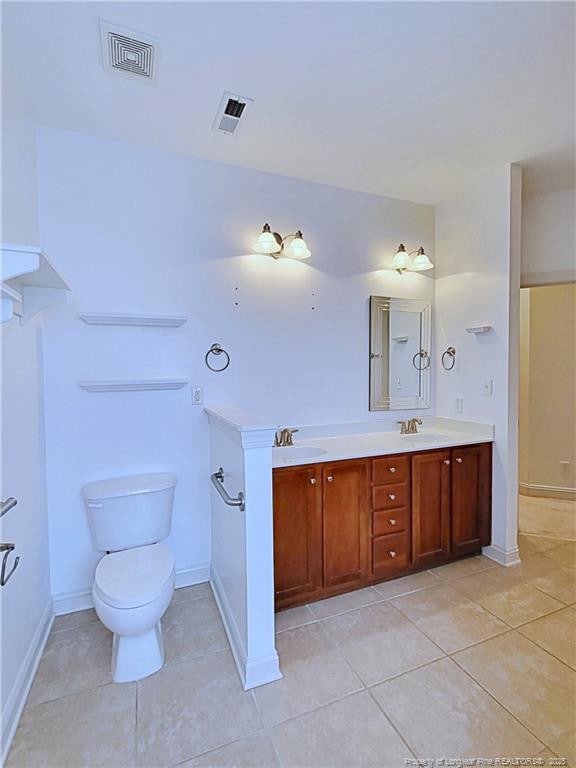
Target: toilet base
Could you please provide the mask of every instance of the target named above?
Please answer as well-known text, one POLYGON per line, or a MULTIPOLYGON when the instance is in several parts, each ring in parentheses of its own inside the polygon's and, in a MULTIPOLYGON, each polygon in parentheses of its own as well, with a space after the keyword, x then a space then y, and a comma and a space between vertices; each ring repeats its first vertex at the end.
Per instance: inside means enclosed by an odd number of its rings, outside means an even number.
POLYGON ((112 674, 114 682, 119 683, 134 681, 144 678, 158 671, 164 664, 164 651, 160 621, 153 627, 140 635, 120 635, 113 633, 112 674))

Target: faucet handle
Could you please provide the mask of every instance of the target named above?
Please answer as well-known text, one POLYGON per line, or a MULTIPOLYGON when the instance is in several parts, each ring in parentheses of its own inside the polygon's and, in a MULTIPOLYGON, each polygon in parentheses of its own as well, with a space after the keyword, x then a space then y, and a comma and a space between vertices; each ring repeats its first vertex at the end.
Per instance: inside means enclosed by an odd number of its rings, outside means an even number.
POLYGON ((287 438, 287 445, 291 446, 292 444, 293 446, 293 436, 296 432, 300 432, 298 428, 288 428, 287 430, 286 428, 287 438))

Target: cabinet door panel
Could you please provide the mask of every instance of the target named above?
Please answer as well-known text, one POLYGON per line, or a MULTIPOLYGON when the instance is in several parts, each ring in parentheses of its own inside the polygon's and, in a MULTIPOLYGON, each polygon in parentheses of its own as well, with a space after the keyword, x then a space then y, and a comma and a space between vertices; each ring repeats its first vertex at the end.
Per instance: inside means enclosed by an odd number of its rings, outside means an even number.
POLYGON ((418 454, 412 457, 413 540, 413 560, 415 565, 433 564, 450 554, 450 451, 445 450, 418 454))
POLYGON ((370 570, 370 529, 368 497, 369 484, 368 461, 361 460, 323 465, 323 533, 324 555, 324 586, 328 587, 341 584, 354 584, 368 577, 370 570))
POLYGON ((489 544, 491 536, 491 445, 468 446, 452 450, 452 550, 455 555, 471 552, 489 544))
POLYGON ((274 508, 274 545, 275 591, 277 604, 287 602, 300 596, 312 595, 322 586, 322 519, 321 496, 321 470, 316 466, 301 466, 288 469, 275 470, 273 478, 274 508))

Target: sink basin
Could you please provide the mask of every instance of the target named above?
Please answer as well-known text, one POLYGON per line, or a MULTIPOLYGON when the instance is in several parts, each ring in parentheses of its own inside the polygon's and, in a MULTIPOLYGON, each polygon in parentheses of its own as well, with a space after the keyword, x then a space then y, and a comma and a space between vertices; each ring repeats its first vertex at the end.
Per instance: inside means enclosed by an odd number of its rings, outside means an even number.
POLYGON ((292 445, 294 446, 278 447, 273 448, 273 455, 274 459, 281 459, 288 460, 304 458, 313 458, 325 454, 326 450, 318 447, 299 445, 292 445))
POLYGON ((403 440, 418 442, 432 442, 430 443, 438 442, 445 439, 447 437, 445 435, 437 433, 428 433, 424 432, 422 433, 410 434, 401 436, 403 440))

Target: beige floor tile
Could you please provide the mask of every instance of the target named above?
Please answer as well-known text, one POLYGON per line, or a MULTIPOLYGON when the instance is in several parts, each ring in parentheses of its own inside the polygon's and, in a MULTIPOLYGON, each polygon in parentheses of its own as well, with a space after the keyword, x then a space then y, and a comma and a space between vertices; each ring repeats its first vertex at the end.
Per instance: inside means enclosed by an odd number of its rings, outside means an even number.
POLYGON ((568 608, 560 611, 527 624, 519 628, 519 632, 576 670, 576 612, 568 608))
POLYGON ((576 568, 576 542, 569 542, 557 547, 547 550, 544 554, 556 563, 567 567, 576 568))
POLYGON ((280 611, 275 614, 275 622, 276 632, 280 632, 317 621, 315 616, 307 605, 304 605, 280 611))
POLYGON ((66 631, 50 634, 26 704, 30 706, 111 682, 112 634, 98 621, 66 631))
POLYGON ((135 765, 136 691, 136 684, 111 684, 25 709, 5 768, 70 768, 106 766, 128 768, 135 765))
POLYGON ((171 605, 175 605, 182 602, 186 602, 205 598, 212 597, 212 591, 209 583, 205 582, 200 584, 187 587, 182 587, 175 590, 172 600, 171 605))
POLYGON ((508 630, 508 626, 482 608, 482 607, 448 585, 442 585, 393 599, 391 603, 400 610, 410 619, 431 639, 448 654, 508 630))
POLYGON ((271 733, 282 766, 288 767, 325 768, 361 768, 367 767, 380 768, 399 768, 405 765, 404 758, 412 758, 410 752, 367 692, 362 692, 275 727, 271 733))
POLYGON ((567 605, 576 602, 576 580, 574 569, 554 563, 545 553, 525 558, 520 565, 514 566, 510 569, 520 573, 522 579, 528 583, 567 605))
POLYGON ((518 536, 518 544, 521 557, 526 557, 535 554, 541 553, 565 543, 564 540, 552 537, 544 537, 533 534, 524 534, 520 533, 518 536))
POLYGON ((228 648, 228 642, 218 609, 212 596, 196 600, 179 602, 174 605, 170 605, 161 621, 165 650, 165 658, 166 664, 187 661, 203 654, 228 648))
POLYGON ((88 609, 86 610, 78 611, 71 613, 60 615, 55 617, 51 632, 54 633, 76 628, 88 624, 99 621, 97 614, 93 609, 88 609))
POLYGON ((382 600, 382 596, 371 587, 368 587, 316 602, 309 605, 315 617, 321 619, 336 615, 372 603, 382 600))
POLYGON ((547 746, 551 746, 550 740, 559 737, 574 727, 574 713, 576 709, 576 674, 565 665, 517 632, 511 632, 504 636, 494 638, 479 645, 456 654, 453 658, 488 691, 534 733, 547 746))
POLYGON ((490 559, 482 555, 478 555, 460 560, 435 568, 430 571, 434 576, 444 581, 449 581, 483 571, 489 568, 497 567, 497 563, 490 559))
POLYGON ((561 608, 563 604, 546 594, 521 580, 519 573, 513 572, 507 568, 494 568, 468 577, 451 582, 451 587, 479 604, 497 617, 511 626, 515 627, 538 618, 561 608))
POLYGON ((179 768, 273 768, 279 764, 269 737, 264 733, 258 733, 205 754, 190 761, 179 764, 179 768))
POLYGON ((271 725, 311 710, 360 689, 363 685, 319 622, 283 632, 276 636, 276 644, 279 655, 283 679, 254 689, 256 699, 266 725, 271 725))
POLYGON ((531 497, 520 495, 519 500, 519 530, 524 533, 532 533, 567 539, 576 540, 576 501, 556 499, 531 497))
POLYGON ((576 768, 576 730, 574 730, 556 739, 551 742, 552 750, 558 757, 566 760, 568 768, 576 768))
POLYGON ((443 656, 443 652, 421 632, 399 611, 388 603, 377 603, 325 620, 323 624, 342 651, 348 661, 365 685, 371 685, 427 663, 443 656))
POLYGON ((161 671, 139 682, 138 711, 138 762, 140 766, 162 766, 173 765, 241 738, 261 729, 261 722, 251 693, 243 691, 230 651, 209 654, 184 663, 164 667, 161 671))
POLYGON ((431 586, 438 585, 438 579, 427 571, 421 572, 374 585, 374 589, 384 598, 387 599, 422 589, 431 586))
POLYGON ((381 707, 419 758, 446 758, 513 757, 530 757, 545 747, 450 659, 443 659, 370 689, 381 707))

